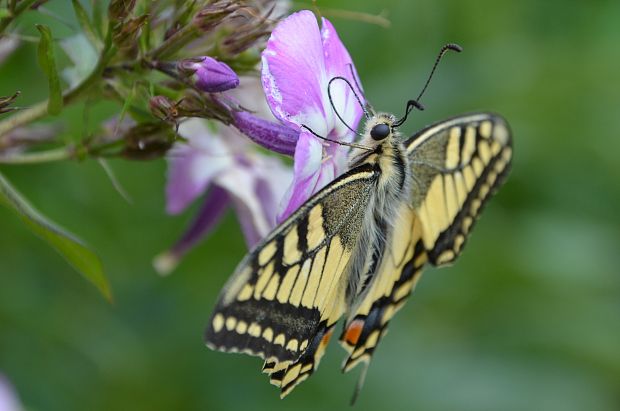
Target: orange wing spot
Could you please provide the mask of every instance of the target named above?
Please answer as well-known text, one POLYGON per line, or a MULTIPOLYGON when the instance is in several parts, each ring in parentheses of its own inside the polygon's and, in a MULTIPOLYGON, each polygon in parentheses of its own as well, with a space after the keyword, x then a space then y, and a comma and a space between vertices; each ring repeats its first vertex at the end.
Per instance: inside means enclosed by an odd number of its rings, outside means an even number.
POLYGON ((356 346, 364 326, 364 320, 354 320, 349 326, 346 331, 344 338, 347 343, 353 346, 356 346))
POLYGON ((333 332, 333 328, 331 328, 322 338, 319 346, 320 346, 321 349, 325 349, 325 348, 328 344, 330 340, 331 336, 333 332))

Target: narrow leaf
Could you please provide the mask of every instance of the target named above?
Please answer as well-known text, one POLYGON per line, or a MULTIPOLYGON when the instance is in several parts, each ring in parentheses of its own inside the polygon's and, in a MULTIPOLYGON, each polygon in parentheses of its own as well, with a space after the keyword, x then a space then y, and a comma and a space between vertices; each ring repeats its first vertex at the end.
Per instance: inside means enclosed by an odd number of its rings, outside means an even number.
POLYGON ((102 46, 102 39, 97 33, 93 25, 87 12, 82 5, 79 0, 72 0, 73 7, 78 21, 85 35, 88 39, 91 44, 99 51, 101 50, 102 46))
POLYGON ((100 38, 104 38, 104 17, 102 1, 98 0, 91 0, 93 14, 93 25, 98 34, 100 38))
POLYGON ((0 172, 0 204, 14 211, 33 233, 39 236, 64 257, 68 263, 72 266, 89 281, 94 284, 108 301, 113 301, 109 283, 103 271, 102 264, 98 256, 79 239, 42 215, 15 189, 5 177, 0 172))
POLYGON ((41 35, 41 36, 38 48, 38 56, 39 64, 43 70, 48 80, 49 90, 48 113, 52 115, 56 115, 60 113, 62 109, 62 93, 57 69, 54 54, 53 40, 51 30, 46 25, 36 25, 41 35))
POLYGON ((124 188, 116 176, 113 170, 108 163, 104 158, 99 158, 98 161, 101 166, 109 179, 113 187, 122 198, 129 204, 133 204, 133 202, 127 191, 124 188))

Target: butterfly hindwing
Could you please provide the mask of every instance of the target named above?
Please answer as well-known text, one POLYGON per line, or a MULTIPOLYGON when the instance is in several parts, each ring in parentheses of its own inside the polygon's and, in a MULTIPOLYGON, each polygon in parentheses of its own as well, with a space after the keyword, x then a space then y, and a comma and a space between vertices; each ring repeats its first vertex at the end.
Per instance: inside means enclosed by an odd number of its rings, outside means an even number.
POLYGON ((314 370, 329 338, 334 324, 345 311, 346 268, 359 236, 365 212, 378 175, 372 167, 361 166, 351 170, 333 182, 304 204, 272 233, 242 261, 222 291, 206 332, 206 344, 221 351, 242 352, 265 359, 264 371, 270 374, 271 382, 281 387, 284 395, 314 370))
POLYGON ((486 202, 503 182, 509 171, 512 153, 512 142, 509 128, 504 119, 495 114, 481 113, 458 117, 432 125, 418 132, 405 143, 412 168, 413 192, 413 205, 422 222, 424 235, 423 239, 431 264, 440 265, 452 262, 460 253, 471 229, 486 202))
POLYGON ((391 233, 386 240, 383 257, 371 283, 353 307, 349 314, 340 338, 341 345, 348 351, 349 355, 343 364, 343 370, 348 371, 362 361, 369 362, 376 346, 381 338, 385 333, 389 321, 402 306, 414 287, 419 278, 423 267, 426 261, 426 251, 422 242, 422 234, 420 221, 409 204, 403 203, 399 209, 398 218, 391 233))
POLYGON ((510 131, 502 117, 490 114, 475 114, 456 118, 435 124, 420 131, 405 143, 412 170, 412 204, 401 204, 393 230, 386 239, 382 260, 368 288, 353 305, 340 338, 341 343, 349 353, 343 365, 343 370, 348 371, 361 361, 369 362, 380 339, 385 333, 389 321, 402 306, 420 277, 424 264, 428 261, 437 265, 447 263, 457 257, 474 222, 484 203, 503 181, 509 169, 511 153, 510 131))

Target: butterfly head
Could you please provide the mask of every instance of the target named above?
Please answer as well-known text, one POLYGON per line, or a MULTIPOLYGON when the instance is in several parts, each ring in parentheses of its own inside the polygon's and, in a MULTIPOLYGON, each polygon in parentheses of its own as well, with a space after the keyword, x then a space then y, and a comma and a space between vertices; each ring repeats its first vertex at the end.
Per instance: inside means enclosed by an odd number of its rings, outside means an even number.
POLYGON ((396 119, 393 115, 384 113, 379 113, 368 120, 366 127, 366 135, 369 135, 373 142, 381 142, 391 138, 395 135, 396 131, 395 123, 396 119))

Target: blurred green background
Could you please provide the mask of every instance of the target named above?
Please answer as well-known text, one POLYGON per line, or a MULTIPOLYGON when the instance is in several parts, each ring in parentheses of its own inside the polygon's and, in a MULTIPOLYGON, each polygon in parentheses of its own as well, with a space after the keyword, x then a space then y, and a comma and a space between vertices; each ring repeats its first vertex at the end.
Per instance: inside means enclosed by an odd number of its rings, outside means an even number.
MULTIPOLYGON (((415 113, 404 129, 409 133, 426 124, 464 111, 491 110, 504 114, 513 128, 515 149, 513 171, 505 187, 488 206, 464 254, 453 268, 427 271, 411 300, 394 320, 372 363, 356 410, 620 410, 620 38, 620 3, 616 0, 585 2, 541 1, 320 0, 321 7, 376 13, 387 9, 392 25, 389 29, 341 18, 332 19, 357 65, 367 96, 376 108, 401 114, 406 100, 415 96, 424 82, 438 50, 446 41, 462 44, 465 53, 447 55, 423 101, 428 110, 415 113)), ((93 161, 32 166, 4 166, 0 169, 41 211, 83 237, 102 256, 117 301, 111 306, 42 241, 32 235, 10 211, 0 208, 0 371, 10 378, 27 410, 90 410, 347 409, 358 371, 343 376, 338 368, 345 353, 333 342, 317 373, 282 402, 260 371, 261 361, 251 357, 216 353, 204 348, 202 332, 221 286, 246 250, 240 231, 232 215, 167 278, 157 276, 151 266, 152 257, 176 240, 197 208, 173 219, 164 213, 165 161, 131 162, 118 160, 110 162, 134 202, 130 205, 117 194, 99 165, 93 161)), ((0 96, 22 90, 21 105, 37 102, 46 95, 47 85, 34 61, 34 45, 20 49, 0 67, 0 96)), ((33 22, 52 24, 58 37, 71 33, 48 17, 32 12, 21 27, 34 34, 33 22)), ((84 132, 81 106, 69 110, 66 135, 84 132)), ((87 122, 91 128, 118 108, 99 104, 87 122)), ((54 0, 47 6, 73 19, 69 2, 54 0)))

